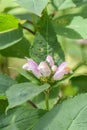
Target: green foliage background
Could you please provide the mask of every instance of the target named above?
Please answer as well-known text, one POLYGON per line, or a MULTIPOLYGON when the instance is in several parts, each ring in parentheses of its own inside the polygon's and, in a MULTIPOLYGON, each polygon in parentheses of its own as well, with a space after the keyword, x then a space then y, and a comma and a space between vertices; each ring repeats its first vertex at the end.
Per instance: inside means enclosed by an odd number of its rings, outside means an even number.
POLYGON ((87 0, 0 0, 0 130, 54 130, 87 130, 87 97, 87 45, 80 45, 78 42, 79 39, 87 39, 87 0), (65 79, 54 84, 49 96, 49 102, 50 110, 48 111, 46 110, 45 101, 45 90, 49 89, 50 85, 46 84, 42 85, 39 80, 31 74, 19 68, 25 63, 24 57, 30 57, 38 63, 46 59, 47 55, 51 55, 54 60, 56 65, 60 65, 64 61, 69 61, 71 67, 73 71, 73 74, 67 76, 65 79))

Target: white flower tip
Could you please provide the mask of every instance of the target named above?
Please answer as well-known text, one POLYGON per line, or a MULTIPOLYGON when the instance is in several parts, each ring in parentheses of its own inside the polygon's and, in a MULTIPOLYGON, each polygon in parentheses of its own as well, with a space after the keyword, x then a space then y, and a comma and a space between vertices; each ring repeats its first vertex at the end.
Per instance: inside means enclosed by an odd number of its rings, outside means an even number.
POLYGON ((57 70, 57 66, 55 65, 53 65, 51 69, 52 69, 53 72, 56 72, 57 70))
POLYGON ((23 65, 22 68, 28 70, 29 66, 28 67, 28 63, 27 63, 23 65))

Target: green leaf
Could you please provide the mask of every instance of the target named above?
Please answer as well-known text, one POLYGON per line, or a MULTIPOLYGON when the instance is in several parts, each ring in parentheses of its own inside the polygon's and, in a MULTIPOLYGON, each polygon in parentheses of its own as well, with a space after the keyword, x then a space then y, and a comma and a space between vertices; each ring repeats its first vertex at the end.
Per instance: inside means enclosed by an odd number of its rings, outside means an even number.
POLYGON ((38 80, 32 73, 27 71, 23 69, 15 69, 19 74, 23 76, 27 79, 33 83, 40 84, 39 78, 38 80))
POLYGON ((46 84, 39 86, 32 83, 19 83, 21 84, 17 84, 12 86, 6 91, 6 95, 8 99, 9 104, 8 108, 10 108, 14 107, 18 105, 20 105, 29 100, 31 100, 36 96, 42 92, 50 87, 49 84, 46 84))
POLYGON ((0 50, 0 52, 3 56, 8 57, 16 57, 22 58, 26 57, 24 56, 29 57, 29 50, 30 44, 27 39, 23 38, 22 40, 15 44, 7 48, 0 50))
POLYGON ((70 28, 66 27, 60 25, 54 24, 54 27, 57 35, 65 36, 66 37, 72 39, 82 39, 82 36, 79 34, 80 33, 70 28))
POLYGON ((11 125, 5 128, 2 128, 2 130, 12 130, 10 129, 15 130, 19 130, 15 125, 13 122, 11 125))
POLYGON ((51 55, 54 59, 54 60, 57 64, 57 65, 64 61, 64 54, 60 44, 57 40, 56 34, 54 30, 53 26, 51 22, 51 18, 50 20, 47 14, 43 14, 45 15, 43 16, 38 24, 39 32, 37 32, 34 42, 31 49, 30 50, 30 54, 32 58, 38 62, 42 61, 40 60, 46 60, 44 59, 48 56, 46 55, 51 55))
POLYGON ((65 0, 61 5, 60 7, 59 5, 59 10, 63 10, 69 8, 75 7, 75 5, 72 0, 65 0))
POLYGON ((39 63, 40 62, 42 61, 40 60, 45 60, 47 55, 48 55, 47 50, 48 52, 47 47, 47 43, 43 36, 38 32, 37 33, 35 36, 35 38, 33 44, 30 49, 30 55, 33 59, 39 63))
POLYGON ((20 4, 19 5, 27 9, 31 12, 39 16, 41 16, 41 13, 43 9, 44 9, 47 4, 49 0, 25 0, 27 1, 23 0, 18 0, 16 1, 20 4))
POLYGON ((87 0, 71 0, 78 6, 79 5, 86 4, 87 2, 87 0))
POLYGON ((56 22, 57 23, 59 23, 61 25, 69 25, 72 20, 75 16, 80 16, 84 18, 87 18, 86 8, 87 10, 87 4, 84 5, 79 7, 78 6, 74 8, 65 9, 64 12, 64 14, 62 10, 59 11, 55 14, 54 19, 56 22))
POLYGON ((54 8, 57 9, 62 5, 65 0, 55 0, 51 1, 53 3, 51 3, 54 8))
POLYGON ((15 1, 12 0, 8 0, 10 1, 4 0, 0 0, 0 12, 4 12, 6 9, 10 9, 14 8, 17 4, 13 2, 15 1))
POLYGON ((9 14, 0 14, 0 33, 6 31, 13 29, 18 28, 19 20, 13 16, 9 14))
POLYGON ((82 76, 74 77, 71 79, 72 85, 77 87, 78 88, 78 92, 80 93, 84 93, 87 92, 87 76, 86 76, 80 75, 82 76))
POLYGON ((21 106, 23 107, 19 107, 11 110, 6 114, 8 115, 0 115, 0 130, 31 130, 34 126, 39 120, 46 112, 47 111, 35 109, 31 109, 27 106, 21 106))
MULTIPOLYGON (((80 6, 87 3, 87 0, 52 0, 51 3, 54 8, 54 9, 58 10, 58 14, 60 9, 62 12, 63 10, 71 8, 77 8, 75 7, 80 6)), ((65 12, 64 11, 64 13, 65 13, 65 12)))
POLYGON ((73 19, 69 26, 66 26, 71 29, 72 29, 81 35, 82 38, 86 39, 87 37, 87 30, 84 28, 87 28, 87 19, 83 19, 83 18, 79 16, 74 18, 73 19))
POLYGON ((0 100, 0 115, 4 114, 7 106, 8 106, 8 104, 7 100, 2 100, 4 99, 0 100))
POLYGON ((22 29, 21 28, 17 28, 17 29, 9 31, 4 33, 0 33, 0 50, 4 49, 13 45, 21 40, 22 40, 23 32, 22 34, 22 29))
POLYGON ((15 80, 19 83, 29 82, 30 81, 23 76, 19 74, 17 75, 15 80))
POLYGON ((60 7, 59 5, 59 11, 61 8, 61 10, 69 8, 71 8, 83 5, 83 4, 87 4, 87 0, 65 0, 63 3, 63 5, 62 3, 60 7))
POLYGON ((2 74, 0 74, 0 99, 4 98, 6 90, 11 86, 14 84, 16 84, 16 81, 12 80, 9 76, 2 74))
POLYGON ((13 16, 8 14, 0 14, 0 50, 8 47, 13 45, 21 40, 23 36, 22 28, 20 27, 19 26, 19 20, 13 16))
POLYGON ((51 111, 44 115, 33 130, 49 130, 47 129, 52 130, 84 130, 82 129, 86 130, 87 128, 87 121, 86 123, 87 117, 87 94, 81 94, 83 95, 79 95, 73 98, 74 99, 69 99, 63 102, 59 105, 58 105, 51 110, 51 111))

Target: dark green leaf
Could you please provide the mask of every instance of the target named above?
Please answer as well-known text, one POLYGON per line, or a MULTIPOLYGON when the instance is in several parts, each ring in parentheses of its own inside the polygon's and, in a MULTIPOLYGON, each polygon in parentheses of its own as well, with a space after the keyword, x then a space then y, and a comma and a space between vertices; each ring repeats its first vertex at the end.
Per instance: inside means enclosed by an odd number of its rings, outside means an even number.
POLYGON ((86 4, 87 2, 87 0, 71 0, 78 6, 79 5, 86 4))
POLYGON ((77 87, 78 89, 78 91, 79 93, 83 93, 87 92, 87 76, 77 76, 79 77, 74 77, 71 79, 72 85, 77 87))
POLYGON ((0 130, 31 130, 38 121, 46 112, 46 111, 35 109, 31 109, 27 106, 22 106, 24 107, 19 107, 15 109, 10 110, 7 114, 8 115, 4 115, 3 113, 2 117, 0 114, 0 130))
POLYGON ((17 84, 12 86, 6 91, 6 95, 8 99, 9 104, 8 108, 10 108, 14 107, 18 105, 20 105, 29 100, 31 100, 36 96, 42 92, 50 87, 49 84, 46 84, 39 86, 32 83, 19 83, 21 84, 17 84))
POLYGON ((30 49, 30 55, 33 59, 39 63, 40 62, 42 61, 40 60, 45 60, 45 59, 48 54, 46 53, 48 53, 47 50, 48 52, 47 47, 47 43, 43 36, 38 32, 35 37, 32 47, 30 49))
POLYGON ((49 18, 47 14, 44 14, 39 23, 38 26, 40 33, 37 33, 35 39, 35 40, 30 51, 32 53, 30 54, 32 58, 38 62, 42 61, 40 60, 45 60, 46 56, 48 55, 52 55, 52 56, 57 64, 60 64, 63 60, 64 62, 64 54, 60 44, 57 40, 56 34, 54 30, 53 26, 50 19, 49 18))
POLYGON ((13 80, 8 76, 3 74, 0 74, 0 98, 4 98, 6 90, 11 86, 17 82, 13 80))
POLYGON ((30 81, 37 84, 40 84, 39 78, 38 80, 32 73, 27 71, 23 69, 15 69, 19 74, 23 76, 30 81))
POLYGON ((13 45, 21 40, 22 40, 23 32, 22 34, 22 29, 21 28, 17 28, 17 29, 9 31, 2 33, 0 33, 0 50, 4 49, 13 45))
POLYGON ((4 114, 7 106, 8 106, 8 104, 7 100, 0 100, 0 115, 4 114))
POLYGON ((0 51, 1 54, 6 57, 16 57, 23 58, 26 57, 24 56, 29 57, 29 49, 30 45, 28 41, 28 39, 27 41, 24 37, 22 40, 15 44, 0 51))
POLYGON ((19 83, 29 82, 30 81, 23 76, 19 74, 17 75, 15 80, 19 83))
POLYGON ((32 130, 49 130, 47 129, 52 130, 84 130, 82 129, 86 130, 87 128, 87 94, 81 94, 83 95, 79 95, 73 98, 74 99, 69 99, 65 101, 59 105, 58 105, 49 112, 43 116, 39 122, 38 121, 38 125, 32 130))

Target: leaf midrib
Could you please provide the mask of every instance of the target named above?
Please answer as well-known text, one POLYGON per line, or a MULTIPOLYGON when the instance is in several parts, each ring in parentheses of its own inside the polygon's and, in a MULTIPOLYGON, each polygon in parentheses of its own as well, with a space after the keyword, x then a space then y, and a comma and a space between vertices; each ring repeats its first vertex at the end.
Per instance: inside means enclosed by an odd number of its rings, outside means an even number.
POLYGON ((67 129, 68 130, 70 130, 71 127, 80 114, 84 111, 87 106, 87 104, 84 106, 83 106, 73 119, 69 125, 67 129))

